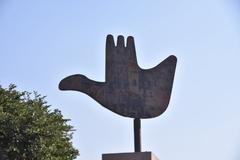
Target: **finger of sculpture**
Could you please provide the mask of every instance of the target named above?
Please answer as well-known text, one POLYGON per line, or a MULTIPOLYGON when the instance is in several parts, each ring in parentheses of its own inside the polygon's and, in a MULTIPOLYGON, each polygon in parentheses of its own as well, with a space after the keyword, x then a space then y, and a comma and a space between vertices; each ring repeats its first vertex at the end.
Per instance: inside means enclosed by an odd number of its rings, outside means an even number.
POLYGON ((136 55, 135 47, 134 38, 131 36, 130 35, 127 39, 127 46, 126 46, 130 52, 130 53, 134 53, 132 54, 136 55))
POLYGON ((59 89, 62 90, 70 90, 79 91, 84 93, 90 96, 95 99, 95 95, 97 95, 97 92, 101 92, 103 89, 103 82, 97 82, 89 79, 85 76, 84 75, 76 74, 77 75, 72 75, 67 77, 60 81, 59 85, 59 89))
POLYGON ((106 39, 106 50, 105 48, 106 52, 106 53, 110 53, 112 48, 114 48, 115 47, 114 40, 112 35, 108 35, 106 39))
POLYGON ((120 35, 119 37, 118 35, 117 42, 117 47, 124 47, 125 46, 124 41, 124 37, 120 35))

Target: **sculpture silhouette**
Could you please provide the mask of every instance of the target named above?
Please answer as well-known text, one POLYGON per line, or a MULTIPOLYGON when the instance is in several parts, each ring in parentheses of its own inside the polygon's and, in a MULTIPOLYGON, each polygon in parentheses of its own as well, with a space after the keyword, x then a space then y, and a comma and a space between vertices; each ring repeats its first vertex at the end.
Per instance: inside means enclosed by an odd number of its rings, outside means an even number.
POLYGON ((167 108, 169 103, 173 82, 177 60, 175 56, 171 55, 154 68, 148 69, 141 69, 137 63, 134 41, 133 37, 129 36, 127 39, 127 43, 125 47, 123 36, 118 36, 116 47, 112 35, 108 35, 106 41, 106 82, 98 82, 88 79, 86 76, 78 74, 67 77, 62 80, 59 85, 59 90, 73 90, 82 92, 88 95, 98 102, 106 108, 120 115, 133 118, 151 118, 161 115, 167 108))

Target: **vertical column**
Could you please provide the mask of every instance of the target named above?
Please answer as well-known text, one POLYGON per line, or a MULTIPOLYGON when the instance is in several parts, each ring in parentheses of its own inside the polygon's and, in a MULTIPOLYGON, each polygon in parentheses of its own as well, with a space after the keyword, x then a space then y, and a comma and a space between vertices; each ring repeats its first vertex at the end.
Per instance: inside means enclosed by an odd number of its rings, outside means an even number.
POLYGON ((134 121, 134 146, 135 152, 141 152, 141 122, 140 118, 135 118, 134 121))

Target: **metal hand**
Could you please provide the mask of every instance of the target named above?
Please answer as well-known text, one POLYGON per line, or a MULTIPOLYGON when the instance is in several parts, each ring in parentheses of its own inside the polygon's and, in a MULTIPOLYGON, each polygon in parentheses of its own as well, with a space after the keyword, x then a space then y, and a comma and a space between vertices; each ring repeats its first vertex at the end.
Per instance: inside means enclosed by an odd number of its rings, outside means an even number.
POLYGON ((106 82, 97 82, 89 79, 82 75, 73 75, 65 78, 60 82, 59 87, 62 90, 73 90, 85 93, 97 101, 106 108, 120 115, 135 118, 150 118, 158 116, 164 112, 168 105, 170 98, 173 82, 176 65, 177 60, 175 56, 170 56, 167 58, 154 68, 145 70, 140 68, 137 63, 134 41, 133 37, 128 37, 126 47, 124 44, 124 36, 118 36, 117 45, 114 44, 113 36, 109 35, 108 34, 106 42, 106 82))

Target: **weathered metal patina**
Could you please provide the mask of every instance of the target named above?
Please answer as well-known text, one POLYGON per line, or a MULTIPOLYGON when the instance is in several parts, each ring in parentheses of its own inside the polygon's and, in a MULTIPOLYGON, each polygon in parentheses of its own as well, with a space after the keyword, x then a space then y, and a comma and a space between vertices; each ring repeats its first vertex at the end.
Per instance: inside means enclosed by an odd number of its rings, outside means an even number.
POLYGON ((126 47, 125 45, 123 36, 118 36, 116 46, 112 35, 108 35, 106 41, 106 82, 98 82, 88 79, 86 76, 78 74, 67 77, 60 82, 59 87, 62 90, 73 90, 82 92, 88 95, 98 102, 106 108, 120 115, 133 118, 152 118, 160 115, 167 109, 169 102, 173 83, 177 59, 172 55, 167 58, 155 67, 150 69, 141 69, 137 63, 134 41, 133 37, 128 37, 127 40, 126 47))

